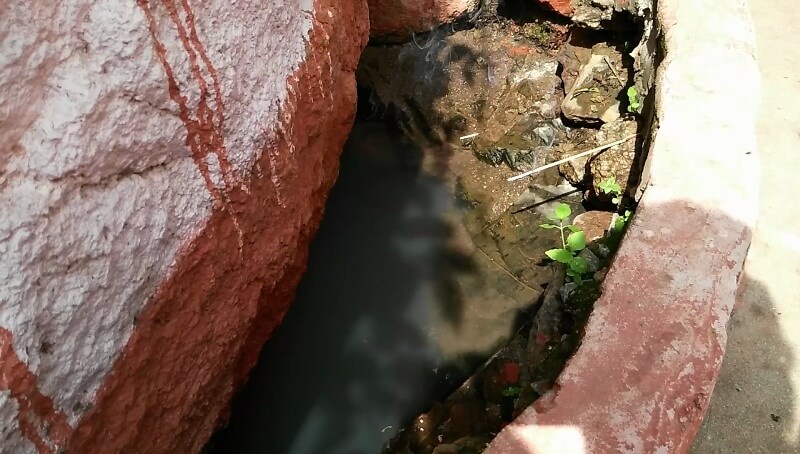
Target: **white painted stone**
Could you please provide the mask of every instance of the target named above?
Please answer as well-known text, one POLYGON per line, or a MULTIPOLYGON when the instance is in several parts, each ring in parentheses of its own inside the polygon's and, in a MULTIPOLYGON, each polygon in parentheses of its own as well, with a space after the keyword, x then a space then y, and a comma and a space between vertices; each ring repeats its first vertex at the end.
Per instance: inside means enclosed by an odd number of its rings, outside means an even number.
MULTIPOLYGON (((157 55, 142 7, 135 2, 93 2, 86 0, 35 2, 11 0, 0 6, 0 214, 0 326, 13 332, 15 352, 37 377, 41 392, 51 397, 73 426, 84 413, 130 335, 135 317, 167 276, 179 250, 205 225, 215 201, 186 145, 187 132, 178 115, 178 106, 169 97, 167 77, 157 55)), ((246 184, 252 167, 278 121, 279 108, 287 97, 286 80, 305 58, 306 37, 312 24, 311 1, 278 0, 262 1, 190 0, 197 32, 210 62, 217 69, 225 108, 224 142, 236 183, 246 184)), ((164 44, 168 62, 191 111, 196 107, 201 93, 175 25, 160 1, 150 0, 158 39, 164 44)), ((15 437, 13 404, 0 389, 0 424, 15 437)), ((224 194, 227 186, 216 155, 207 156, 213 185, 224 194)), ((211 74, 198 59, 203 80, 211 82, 211 74)), ((180 12, 180 23, 190 31, 188 14, 180 12)), ((216 108, 215 91, 211 83, 209 105, 216 108)), ((277 186, 281 175, 271 175, 277 186)))
POLYGON ((19 430, 19 425, 16 418, 19 410, 19 405, 15 399, 11 396, 9 391, 0 390, 0 443, 0 452, 4 452, 19 454, 24 454, 35 453, 36 449, 32 442, 22 436, 19 430))

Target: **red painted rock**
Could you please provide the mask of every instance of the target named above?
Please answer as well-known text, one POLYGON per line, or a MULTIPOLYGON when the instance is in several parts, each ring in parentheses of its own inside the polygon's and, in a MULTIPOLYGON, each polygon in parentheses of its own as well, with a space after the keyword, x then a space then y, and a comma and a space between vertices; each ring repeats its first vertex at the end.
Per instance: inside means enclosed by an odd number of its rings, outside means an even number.
POLYGON ((473 12, 480 6, 480 0, 369 0, 370 33, 373 37, 389 39, 408 38, 411 34, 428 31, 438 25, 451 22, 466 14, 473 12))
POLYGON ((565 16, 570 17, 574 11, 570 0, 533 0, 539 3, 546 8, 553 11, 561 14, 565 16))
POLYGON ((0 441, 3 452, 197 452, 214 428, 224 419, 233 390, 243 382, 262 344, 284 315, 305 265, 308 244, 320 220, 327 193, 337 175, 338 157, 356 110, 354 71, 368 34, 367 3, 357 0, 316 0, 312 3, 244 1, 144 0, 114 4, 72 0, 33 3, 13 0, 0 7, 0 29, 4 30, 0 84, 0 236, 0 441))

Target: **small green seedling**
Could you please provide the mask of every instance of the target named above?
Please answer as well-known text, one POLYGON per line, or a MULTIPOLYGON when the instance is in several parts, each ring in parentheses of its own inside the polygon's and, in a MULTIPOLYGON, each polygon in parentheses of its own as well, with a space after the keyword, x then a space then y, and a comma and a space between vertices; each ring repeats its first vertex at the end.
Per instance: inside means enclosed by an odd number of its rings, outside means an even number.
POLYGON ((627 91, 628 103, 628 112, 635 113, 640 113, 642 106, 640 96, 638 90, 635 86, 630 86, 627 91))
POLYGON ((615 177, 613 176, 601 181, 598 185, 599 189, 603 192, 607 194, 612 196, 612 203, 618 206, 621 201, 621 194, 622 190, 620 186, 616 181, 615 177))
POLYGON ((616 218, 614 225, 614 229, 620 233, 628 223, 632 214, 631 210, 625 210, 624 214, 616 218))
POLYGON ((575 283, 579 285, 583 282, 582 275, 588 272, 588 264, 584 258, 577 256, 580 251, 586 247, 586 240, 584 232, 579 228, 570 224, 564 224, 564 222, 571 214, 571 210, 568 205, 561 203, 555 209, 554 215, 550 220, 554 223, 549 223, 541 224, 540 227, 544 229, 559 229, 561 238, 562 248, 551 249, 545 252, 548 257, 557 262, 565 264, 567 268, 566 274, 571 277, 575 283), (570 231, 569 235, 565 236, 565 231, 570 231))
MULTIPOLYGON (((598 186, 601 191, 612 196, 612 203, 618 206, 621 202, 621 193, 622 191, 620 186, 616 181, 615 177, 612 176, 600 182, 598 186)), ((629 221, 632 214, 631 210, 625 210, 624 214, 616 218, 614 225, 614 230, 620 234, 629 221)))
POLYGON ((502 395, 506 397, 512 397, 516 398, 520 395, 521 389, 519 386, 509 386, 502 390, 502 395))

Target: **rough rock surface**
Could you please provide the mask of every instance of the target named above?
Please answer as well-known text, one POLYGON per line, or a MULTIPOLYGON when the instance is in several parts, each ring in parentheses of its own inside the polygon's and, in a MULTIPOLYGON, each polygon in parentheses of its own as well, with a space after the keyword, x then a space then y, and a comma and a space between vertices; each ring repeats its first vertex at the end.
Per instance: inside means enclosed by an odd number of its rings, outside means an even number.
POLYGON ((569 86, 562 105, 562 113, 568 119, 581 123, 596 124, 613 122, 620 117, 620 94, 629 79, 628 71, 623 64, 621 54, 603 43, 594 46, 590 55, 585 60, 579 61, 582 65, 573 80, 570 65, 566 64, 567 72, 565 78, 565 87, 569 86))
POLYGON ((571 16, 574 12, 571 0, 535 0, 543 6, 548 9, 559 13, 565 16, 571 16))
POLYGON ((573 224, 583 230, 587 242, 591 243, 592 242, 603 238, 611 226, 613 216, 613 212, 601 211, 591 211, 579 214, 573 219, 573 224))
POLYGON ((652 8, 652 0, 534 0, 546 8, 571 18, 573 22, 586 27, 598 29, 611 25, 608 21, 611 21, 615 13, 625 11, 637 16, 643 17, 645 14, 645 10, 652 8))
POLYGON ((578 158, 561 165, 560 170, 569 182, 576 185, 588 187, 589 198, 609 202, 612 197, 600 190, 599 185, 604 179, 613 178, 621 187, 624 195, 638 183, 638 179, 631 181, 631 172, 636 156, 636 140, 632 137, 637 131, 638 123, 632 119, 621 119, 612 123, 604 124, 592 137, 585 141, 576 143, 565 143, 557 147, 563 158, 606 144, 627 138, 631 139, 607 149, 603 152, 584 157, 578 158))
POLYGON ((679 453, 688 451, 705 412, 721 363, 727 337, 726 330, 757 210, 757 195, 753 179, 758 173, 755 133, 759 77, 754 55, 753 32, 747 5, 739 1, 700 0, 691 4, 677 0, 659 1, 658 19, 665 32, 666 57, 659 69, 655 87, 658 127, 649 159, 650 182, 603 285, 603 291, 588 322, 583 343, 558 380, 557 386, 549 397, 540 399, 500 433, 486 452, 490 454, 531 452, 548 453, 574 452, 679 453), (714 11, 714 22, 696 11, 714 11))
POLYGON ((196 452, 223 416, 233 389, 244 379, 263 341, 283 316, 304 265, 307 245, 320 218, 326 194, 336 175, 338 155, 353 119, 355 91, 353 72, 367 36, 367 8, 365 2, 320 0, 304 5, 291 1, 243 2, 146 0, 128 4, 97 4, 80 0, 4 3, 0 10, 3 46, 0 56, 0 141, 5 149, 0 155, 0 258, 0 417, 4 452, 124 452, 196 452))
POLYGON ((463 16, 476 11, 480 5, 480 0, 369 0, 370 26, 370 33, 372 37, 385 40, 408 39, 412 33, 417 33, 429 31, 439 25, 451 22, 463 16))
MULTIPOLYGON (((420 141, 439 142, 444 141, 456 147, 468 145, 483 159, 496 165, 504 162, 517 169, 544 163, 547 156, 533 149, 551 146, 564 131, 559 119, 560 107, 563 96, 557 61, 543 48, 543 44, 528 37, 521 26, 494 23, 484 27, 452 33, 440 31, 431 34, 423 40, 399 46, 371 47, 365 51, 358 73, 359 83, 372 88, 376 96, 375 103, 395 108, 411 136, 420 141), (467 141, 461 140, 464 136, 472 137, 467 141)), ((547 37, 555 41, 562 39, 559 30, 547 30, 547 37)))

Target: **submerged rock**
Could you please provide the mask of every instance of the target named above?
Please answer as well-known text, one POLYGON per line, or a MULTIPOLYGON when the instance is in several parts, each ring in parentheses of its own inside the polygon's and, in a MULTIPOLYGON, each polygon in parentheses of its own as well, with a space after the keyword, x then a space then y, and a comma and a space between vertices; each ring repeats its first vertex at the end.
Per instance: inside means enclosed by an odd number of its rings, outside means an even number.
POLYGON ((480 159, 495 165, 504 163, 516 170, 527 170, 544 162, 547 155, 547 149, 566 134, 559 118, 562 95, 560 78, 557 76, 558 64, 554 59, 538 59, 534 57, 526 70, 515 73, 510 76, 498 99, 498 103, 490 114, 483 126, 484 130, 471 144, 471 148, 480 159))
POLYGON ((490 24, 483 27, 453 33, 450 29, 438 30, 404 45, 368 48, 364 53, 358 72, 359 84, 372 88, 377 104, 393 107, 412 135, 434 142, 447 142, 456 147, 467 145, 486 161, 495 164, 505 162, 517 169, 536 161, 535 155, 529 156, 538 147, 551 145, 559 133, 557 123, 563 98, 562 83, 558 75, 559 62, 536 40, 525 36, 527 28, 502 24, 490 24))

